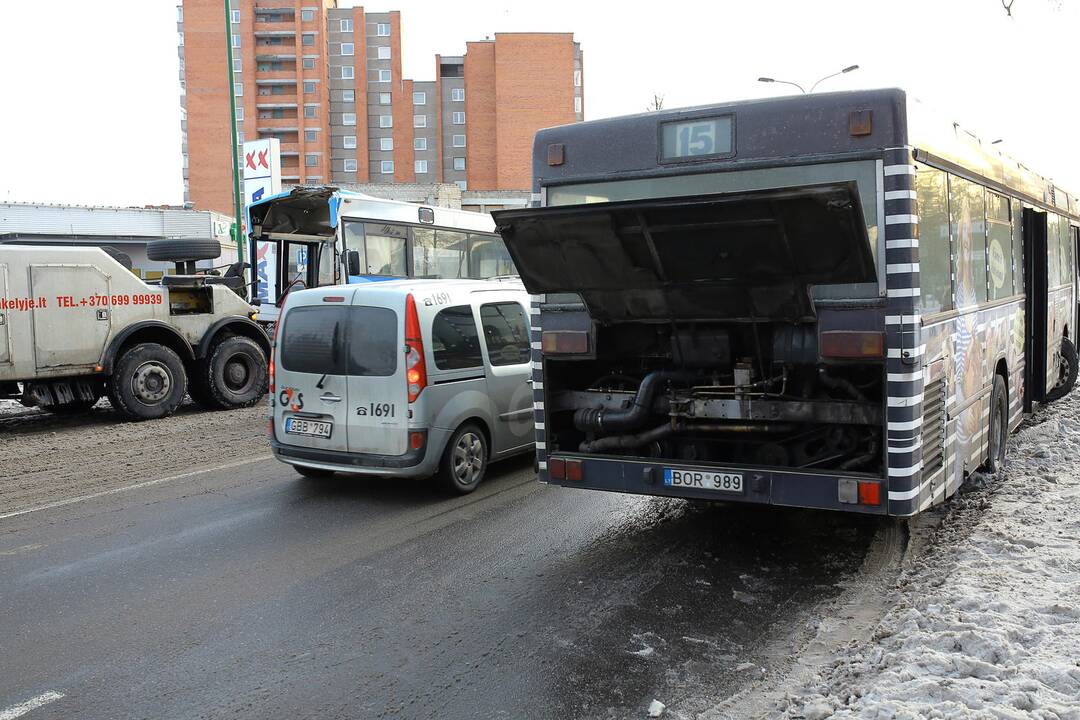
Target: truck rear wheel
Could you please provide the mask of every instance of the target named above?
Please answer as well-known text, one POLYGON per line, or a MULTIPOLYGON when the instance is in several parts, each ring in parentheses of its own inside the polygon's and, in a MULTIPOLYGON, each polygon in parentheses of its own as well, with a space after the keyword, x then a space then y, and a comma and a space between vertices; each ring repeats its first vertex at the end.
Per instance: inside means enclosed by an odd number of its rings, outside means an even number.
POLYGON ((260 400, 266 392, 267 374, 267 360, 260 346, 248 337, 232 336, 217 344, 201 369, 199 383, 205 383, 205 390, 214 406, 223 409, 232 409, 252 406, 260 400))
POLYGON ((109 399, 117 410, 131 419, 141 420, 161 418, 172 414, 181 403, 187 388, 187 379, 181 359, 173 350, 156 343, 141 343, 128 349, 118 358, 108 384, 109 399))

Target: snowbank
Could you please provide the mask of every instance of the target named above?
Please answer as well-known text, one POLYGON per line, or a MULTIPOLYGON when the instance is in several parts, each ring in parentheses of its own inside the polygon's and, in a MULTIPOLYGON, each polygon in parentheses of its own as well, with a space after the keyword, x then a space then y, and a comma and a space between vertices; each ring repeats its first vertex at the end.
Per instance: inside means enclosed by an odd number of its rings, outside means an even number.
POLYGON ((975 478, 947 508, 945 517, 930 539, 932 547, 901 575, 895 604, 869 642, 849 648, 826 672, 819 686, 791 702, 784 715, 790 718, 1080 718, 1080 392, 1075 392, 1037 415, 1031 424, 1011 440, 1009 462, 1003 478, 975 478))

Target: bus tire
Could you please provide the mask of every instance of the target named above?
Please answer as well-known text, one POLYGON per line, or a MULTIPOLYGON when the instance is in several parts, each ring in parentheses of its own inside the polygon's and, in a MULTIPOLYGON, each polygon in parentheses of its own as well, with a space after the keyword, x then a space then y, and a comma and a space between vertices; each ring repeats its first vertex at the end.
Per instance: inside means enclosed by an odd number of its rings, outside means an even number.
POLYGON ((1004 378, 999 374, 995 374, 990 403, 988 439, 988 457, 985 467, 989 473, 995 474, 1003 470, 1006 464, 1006 443, 1009 431, 1008 426, 1009 411, 1008 402, 1008 392, 1004 378))
POLYGON ((1055 401, 1063 397, 1071 391, 1076 383, 1078 372, 1078 357, 1076 347, 1069 338, 1062 338, 1061 347, 1061 361, 1064 365, 1059 371, 1059 383, 1046 393, 1046 400, 1050 402, 1055 401))
POLYGON ((187 390, 187 378, 182 360, 173 350, 156 343, 140 343, 125 350, 116 361, 113 373, 108 382, 108 395, 116 410, 131 419, 142 420, 162 418, 172 414, 179 406, 187 390))
POLYGON ((258 402, 266 392, 268 371, 267 360, 261 347, 250 338, 238 335, 227 338, 215 346, 201 372, 211 399, 216 407, 223 409, 234 409, 252 406, 258 402))
POLYGON ((488 444, 484 432, 474 423, 465 423, 456 430, 446 445, 439 471, 439 479, 444 488, 453 493, 463 495, 473 492, 483 479, 489 460, 488 444))

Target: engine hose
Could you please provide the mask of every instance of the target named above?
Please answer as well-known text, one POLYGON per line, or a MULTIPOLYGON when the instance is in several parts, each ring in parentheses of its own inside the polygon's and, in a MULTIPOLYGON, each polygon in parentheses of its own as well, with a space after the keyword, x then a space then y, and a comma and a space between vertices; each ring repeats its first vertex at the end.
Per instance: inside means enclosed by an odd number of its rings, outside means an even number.
POLYGON ((652 412, 653 401, 657 393, 665 382, 674 381, 693 381, 701 376, 697 373, 686 371, 656 371, 646 375, 640 385, 631 406, 625 409, 581 408, 574 413, 573 423, 577 429, 586 432, 603 434, 624 433, 636 430, 645 424, 652 412))
POLYGON ((827 388, 843 392, 853 399, 865 402, 867 401, 865 395, 858 390, 853 383, 845 379, 839 378, 834 378, 827 374, 826 368, 819 368, 818 377, 827 388))
POLYGON ((669 422, 655 428, 636 434, 611 436, 591 441, 582 442, 579 446, 579 451, 585 453, 596 453, 614 450, 632 449, 655 442, 671 435, 674 431, 669 422))

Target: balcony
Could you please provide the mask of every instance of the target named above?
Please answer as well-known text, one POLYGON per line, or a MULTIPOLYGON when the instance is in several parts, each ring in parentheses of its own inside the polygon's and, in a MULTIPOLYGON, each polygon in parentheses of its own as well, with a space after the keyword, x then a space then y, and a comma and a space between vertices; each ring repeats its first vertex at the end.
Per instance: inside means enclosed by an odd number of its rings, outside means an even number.
POLYGON ((280 144, 280 152, 281 156, 299 156, 299 142, 286 142, 282 141, 280 144))
POLYGON ((256 85, 265 85, 282 84, 295 85, 297 78, 297 74, 295 68, 290 69, 268 70, 257 70, 256 81, 256 85))
POLYGON ((256 37, 295 37, 295 31, 292 26, 292 23, 274 22, 256 22, 254 25, 254 33, 256 37))
POLYGON ((275 53, 267 54, 259 52, 256 56, 256 62, 264 62, 285 61, 292 62, 295 67, 296 53, 275 53))
MULTIPOLYGON (((283 124, 277 124, 265 125, 265 123, 274 123, 277 121, 271 120, 262 120, 259 122, 264 124, 256 130, 261 135, 267 135, 276 136, 292 134, 299 134, 299 127, 295 125, 290 126, 283 124)), ((290 121, 286 119, 279 119, 277 122, 285 123, 290 121)))
POLYGON ((259 95, 256 101, 256 106, 258 110, 282 109, 293 110, 295 116, 295 111, 297 107, 296 95, 259 95))

